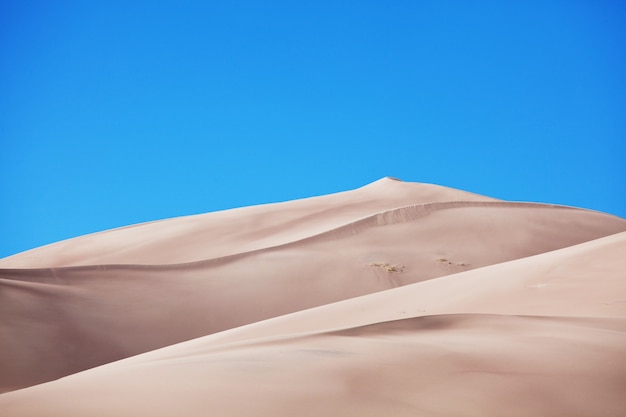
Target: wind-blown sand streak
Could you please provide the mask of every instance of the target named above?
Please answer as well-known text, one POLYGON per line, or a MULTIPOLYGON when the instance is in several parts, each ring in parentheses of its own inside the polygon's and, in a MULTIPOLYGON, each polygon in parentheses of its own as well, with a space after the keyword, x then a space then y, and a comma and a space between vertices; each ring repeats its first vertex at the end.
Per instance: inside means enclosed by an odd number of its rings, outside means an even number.
MULTIPOLYGON (((223 233, 242 227, 241 215, 266 219, 217 242, 227 243, 220 256, 197 259, 200 253, 221 253, 203 241, 204 249, 194 249, 194 262, 153 265, 97 265, 0 270, 0 383, 5 394, 0 395, 0 416, 104 415, 340 415, 622 415, 626 407, 620 394, 626 380, 626 368, 617 364, 626 351, 626 266, 626 220, 601 213, 550 205, 502 202, 449 189, 384 179, 357 190, 299 201, 212 214, 171 220, 179 232, 160 235, 158 244, 141 246, 126 257, 124 241, 113 254, 124 262, 158 257, 158 253, 142 254, 179 242, 187 248, 182 231, 199 220, 219 223, 223 233), (343 208, 322 207, 337 200, 343 208)), ((124 229, 123 235, 136 243, 144 232, 160 226, 168 228, 170 220, 124 229)), ((47 257, 61 252, 53 245, 43 248, 47 257)), ((83 237, 65 242, 75 251, 83 237)), ((88 257, 73 260, 101 259, 92 248, 88 257)), ((119 229, 89 239, 121 233, 119 229)))

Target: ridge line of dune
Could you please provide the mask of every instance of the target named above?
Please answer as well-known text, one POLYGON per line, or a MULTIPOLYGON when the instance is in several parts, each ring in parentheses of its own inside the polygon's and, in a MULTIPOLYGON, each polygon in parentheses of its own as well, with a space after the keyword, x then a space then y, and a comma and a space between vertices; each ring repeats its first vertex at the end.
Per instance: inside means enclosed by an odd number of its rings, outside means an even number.
MULTIPOLYGON (((451 201, 447 202, 437 202, 414 204, 395 208, 378 212, 326 231, 284 244, 275 246, 277 247, 315 240, 330 235, 334 237, 342 237, 357 234, 369 227, 373 227, 397 224, 418 220, 438 211, 458 208, 483 207, 534 208, 584 210, 576 207, 564 206, 549 204, 522 202, 488 201, 451 201)), ((236 256, 241 254, 234 254, 230 256, 236 256)))
MULTIPOLYGON (((578 316, 563 316, 544 314, 490 313, 467 311, 469 312, 439 313, 427 314, 385 319, 378 321, 351 324, 304 331, 289 332, 269 335, 262 335, 250 338, 220 341, 221 332, 201 336, 110 362, 82 371, 77 373, 86 372, 111 365, 116 366, 126 362, 138 360, 144 363, 159 363, 164 362, 186 360, 201 356, 210 355, 221 351, 235 349, 247 349, 260 346, 267 345, 286 340, 298 340, 323 335, 334 335, 348 337, 347 332, 394 323, 405 323, 410 320, 433 319, 439 318, 446 319, 456 318, 461 319, 489 317, 505 317, 560 321, 579 326, 585 325, 576 320, 585 322, 594 321, 600 321, 605 323, 626 322, 626 318, 622 317, 578 316), (203 343, 201 353, 190 353, 183 356, 168 356, 167 351, 171 349, 178 350, 184 345, 191 345, 197 343, 203 343), (161 355, 153 360, 151 355, 161 355), (216 341, 210 340, 217 337, 216 341)), ((242 327, 254 326, 257 322, 242 327)), ((611 328, 611 326, 602 326, 606 328, 611 328)), ((323 305, 315 308, 323 308, 323 305)), ((192 352, 194 348, 190 346, 192 352)))
MULTIPOLYGON (((0 258, 0 261, 12 257, 43 248, 58 244, 58 243, 73 240, 85 236, 93 236, 106 234, 114 232, 156 224, 174 220, 204 216, 208 214, 212 214, 266 206, 278 205, 280 204, 298 202, 323 197, 327 197, 344 194, 366 189, 387 180, 392 182, 411 183, 396 178, 385 176, 368 184, 352 189, 317 195, 295 198, 290 200, 278 201, 230 207, 207 212, 183 214, 172 217, 158 218, 120 226, 114 226, 108 229, 90 232, 49 243, 0 258)), ((447 187, 430 183, 420 183, 416 182, 415 184, 445 188, 449 188, 447 187)), ((48 269, 46 268, 0 268, 1 269, 48 269)), ((469 194, 475 194, 468 191, 457 190, 469 194)), ((78 266, 92 266, 90 265, 75 265, 78 266)), ((483 196, 487 199, 492 197, 483 196)), ((182 262, 182 264, 192 262, 182 262)))
MULTIPOLYGON (((438 211, 458 208, 479 207, 533 208, 540 209, 555 209, 576 210, 597 213, 582 208, 552 204, 525 202, 487 201, 449 201, 414 204, 377 212, 350 222, 309 236, 275 245, 238 253, 212 258, 189 262, 166 264, 103 264, 68 266, 40 268, 0 268, 1 271, 71 270, 90 269, 126 269, 137 270, 185 268, 215 263, 216 264, 232 262, 246 256, 262 253, 284 247, 298 245, 330 236, 334 238, 338 238, 357 234, 371 227, 375 227, 414 221, 438 211)), ((597 212, 602 215, 613 216, 605 213, 597 212)))

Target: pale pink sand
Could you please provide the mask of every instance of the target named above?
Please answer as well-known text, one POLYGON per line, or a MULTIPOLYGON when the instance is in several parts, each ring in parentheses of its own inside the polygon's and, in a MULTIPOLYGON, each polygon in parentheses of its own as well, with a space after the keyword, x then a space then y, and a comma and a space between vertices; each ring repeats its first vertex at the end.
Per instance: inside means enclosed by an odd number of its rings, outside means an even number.
POLYGON ((626 220, 598 212, 544 205, 503 202, 447 188, 384 179, 357 190, 296 201, 162 221, 77 238, 0 260, 0 266, 32 262, 32 266, 84 265, 68 268, 0 270, 0 381, 3 391, 18 390, 0 395, 0 416, 258 415, 263 416, 318 415, 610 416, 626 415, 626 275, 626 220), (86 265, 95 259, 135 264, 150 260, 151 265, 86 265), (164 263, 202 259, 206 261, 174 265, 164 263), (167 248, 187 248, 177 252, 169 255, 167 248))
POLYGON ((329 230, 382 211, 414 204, 447 201, 499 201, 492 198, 435 185, 403 182, 389 178, 385 178, 355 190, 328 195, 280 203, 255 206, 140 224, 83 236, 49 245, 9 257, 0 260, 0 268, 38 268, 64 266, 106 264, 168 264, 198 261, 287 243, 329 230))

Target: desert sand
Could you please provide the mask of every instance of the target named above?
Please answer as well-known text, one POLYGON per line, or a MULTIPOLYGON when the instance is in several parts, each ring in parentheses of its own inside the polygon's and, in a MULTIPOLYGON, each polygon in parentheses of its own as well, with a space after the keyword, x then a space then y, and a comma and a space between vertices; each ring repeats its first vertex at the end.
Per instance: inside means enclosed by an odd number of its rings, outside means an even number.
POLYGON ((600 212, 556 205, 505 201, 440 186, 384 178, 358 189, 324 196, 157 221, 86 235, 0 259, 0 415, 9 416, 358 416, 626 416, 626 220, 600 212))

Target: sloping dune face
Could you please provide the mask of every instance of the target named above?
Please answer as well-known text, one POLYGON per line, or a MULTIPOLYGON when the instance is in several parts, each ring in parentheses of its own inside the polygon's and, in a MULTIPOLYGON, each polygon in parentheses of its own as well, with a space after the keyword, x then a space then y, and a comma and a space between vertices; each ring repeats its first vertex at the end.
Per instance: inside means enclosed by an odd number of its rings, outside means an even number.
POLYGON ((611 416, 626 415, 626 275, 626 220, 601 213, 551 205, 507 202, 438 186, 383 179, 359 189, 326 196, 154 222, 71 239, 0 260, 0 399, 0 416, 66 416, 70 415, 127 416, 215 415, 448 416, 611 416))
POLYGON ((0 268, 43 268, 65 266, 105 264, 167 264, 193 262, 284 244, 321 233, 347 224, 382 211, 415 204, 452 201, 498 201, 492 198, 457 190, 428 184, 408 183, 386 178, 358 189, 335 194, 287 202, 248 207, 141 224, 84 236, 60 242, 0 260, 0 268))

